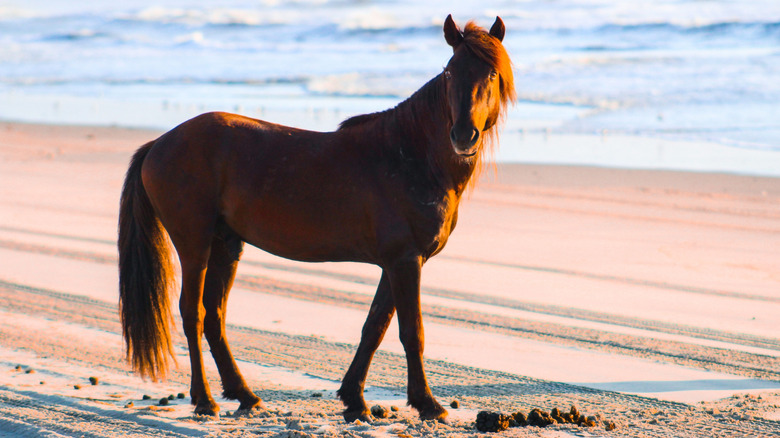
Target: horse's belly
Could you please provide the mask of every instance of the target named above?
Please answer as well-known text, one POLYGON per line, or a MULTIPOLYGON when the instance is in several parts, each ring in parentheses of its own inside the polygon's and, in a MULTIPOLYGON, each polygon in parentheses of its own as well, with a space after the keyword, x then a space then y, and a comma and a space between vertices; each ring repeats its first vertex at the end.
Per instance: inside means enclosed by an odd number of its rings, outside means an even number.
POLYGON ((266 205, 247 215, 241 220, 233 220, 226 216, 226 222, 248 243, 275 255, 294 260, 314 262, 331 261, 347 261, 372 262, 374 258, 372 254, 371 245, 364 230, 365 226, 355 219, 355 215, 342 211, 333 211, 325 208, 315 209, 274 205, 266 205))
POLYGON ((293 235, 286 235, 278 234, 274 236, 254 236, 245 240, 250 244, 274 255, 293 260, 307 262, 347 261, 362 262, 373 262, 372 258, 360 250, 358 245, 344 245, 344 242, 334 242, 327 236, 321 234, 314 236, 308 236, 299 234, 293 235))

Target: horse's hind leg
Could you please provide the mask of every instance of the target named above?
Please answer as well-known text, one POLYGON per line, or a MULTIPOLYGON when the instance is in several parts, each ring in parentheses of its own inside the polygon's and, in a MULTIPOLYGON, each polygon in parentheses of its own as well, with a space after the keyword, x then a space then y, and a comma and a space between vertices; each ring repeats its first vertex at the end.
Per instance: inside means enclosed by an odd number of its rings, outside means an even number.
POLYGON ((363 392, 365 381, 371 360, 382 340, 387 328, 391 321, 394 313, 394 306, 387 274, 383 273, 362 332, 360 343, 354 358, 343 380, 338 393, 346 408, 343 414, 346 422, 352 422, 358 419, 365 421, 372 419, 364 399, 363 392))
POLYGON ((203 289, 209 253, 208 245, 181 245, 172 233, 172 238, 179 254, 182 271, 182 290, 179 305, 183 323, 183 329, 187 339, 191 366, 191 391, 192 403, 196 405, 195 414, 206 415, 216 415, 220 408, 212 397, 204 372, 201 342, 203 334, 203 326, 205 311, 203 304, 203 289))
POLYGON ((228 296, 233 283, 239 258, 244 244, 238 236, 231 232, 224 232, 214 238, 212 242, 210 256, 205 281, 203 302, 205 309, 204 332, 208 341, 222 381, 224 398, 240 400, 239 410, 249 410, 262 407, 262 401, 249 388, 239 370, 229 348, 225 331, 225 318, 228 296))
POLYGON ((196 143, 182 143, 178 133, 164 136, 157 140, 145 159, 141 172, 144 187, 161 223, 165 228, 179 256, 182 275, 179 307, 182 318, 182 327, 187 339, 191 368, 191 387, 190 392, 195 409, 195 414, 216 415, 219 409, 210 392, 209 386, 205 377, 201 342, 203 338, 205 310, 203 303, 204 285, 218 214, 217 178, 210 170, 210 166, 203 154, 189 152, 203 146, 196 143))

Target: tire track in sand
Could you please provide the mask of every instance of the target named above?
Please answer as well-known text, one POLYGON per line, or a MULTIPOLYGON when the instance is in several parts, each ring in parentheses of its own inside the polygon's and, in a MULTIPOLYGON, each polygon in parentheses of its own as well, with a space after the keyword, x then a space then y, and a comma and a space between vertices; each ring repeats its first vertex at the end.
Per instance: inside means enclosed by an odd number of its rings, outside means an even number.
MULTIPOLYGON (((621 436, 650 437, 678 436, 761 437, 777 436, 780 431, 780 423, 756 418, 744 422, 730 417, 717 418, 704 410, 683 404, 587 388, 459 365, 442 361, 427 360, 426 365, 434 393, 441 399, 458 398, 465 408, 511 411, 539 406, 547 409, 575 404, 584 412, 601 412, 618 421, 621 436)), ((289 335, 230 325, 228 335, 238 360, 286 367, 325 379, 340 380, 354 353, 355 345, 327 341, 314 337, 289 335)), ((0 287, 0 307, 9 312, 25 315, 37 315, 56 320, 110 332, 120 337, 115 306, 86 298, 38 288, 2 283, 0 287)), ((24 333, 11 326, 0 325, 0 342, 12 348, 23 348, 41 355, 50 355, 66 361, 123 372, 127 366, 115 360, 122 354, 103 343, 89 344, 90 354, 73 348, 73 339, 51 333, 24 333)), ((12 392, 0 394, 0 412, 7 410, 19 418, 18 409, 54 410, 59 423, 109 422, 128 431, 137 430, 142 437, 153 424, 124 424, 125 418, 85 409, 74 403, 57 400, 42 402, 34 396, 12 392)), ((406 376, 405 359, 401 355, 380 351, 376 356, 369 375, 368 385, 385 388, 398 394, 404 394, 406 376)), ((264 390, 259 392, 269 405, 290 406, 314 406, 322 410, 320 414, 338 416, 339 404, 331 400, 313 400, 309 392, 264 390)), ((467 425, 455 426, 453 436, 470 436, 474 431, 467 425)), ((173 373, 172 380, 186 384, 186 371, 173 373)), ((180 332, 175 338, 178 348, 185 348, 180 332)), ((90 437, 113 435, 97 429, 90 437)), ((419 425, 422 429, 412 435, 425 435, 425 425, 419 425)), ((30 427, 40 427, 40 423, 28 421, 30 427)), ((54 425, 47 420, 44 426, 54 425)))
MULTIPOLYGON (((474 312, 465 309, 424 304, 423 313, 426 319, 441 323, 561 344, 616 353, 749 377, 780 381, 780 357, 713 347, 683 342, 622 334, 608 331, 474 312)), ((425 288, 423 292, 431 295, 565 317, 620 325, 731 343, 765 348, 780 351, 780 340, 687 327, 555 306, 525 303, 507 299, 438 289, 425 288)), ((319 303, 367 310, 373 297, 364 294, 282 281, 258 276, 238 275, 235 282, 237 286, 252 292, 265 293, 319 303)), ((21 251, 105 264, 116 264, 116 256, 84 251, 66 250, 45 246, 0 240, 0 247, 21 251)), ((248 261, 244 263, 270 268, 312 274, 309 270, 248 261)), ((332 274, 326 276, 371 285, 367 279, 339 274, 332 274)), ((316 270, 317 275, 328 274, 320 270, 316 270)))

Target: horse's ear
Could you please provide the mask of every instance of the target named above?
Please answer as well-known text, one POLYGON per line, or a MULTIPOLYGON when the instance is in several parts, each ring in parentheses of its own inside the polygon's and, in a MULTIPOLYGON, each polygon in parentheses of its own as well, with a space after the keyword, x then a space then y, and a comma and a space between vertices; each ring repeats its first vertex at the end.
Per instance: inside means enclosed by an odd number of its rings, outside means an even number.
POLYGON ((505 33, 505 27, 504 23, 501 18, 497 16, 495 22, 490 29, 489 34, 496 38, 500 41, 504 41, 503 40, 505 33))
POLYGON ((450 14, 446 19, 443 27, 445 39, 449 45, 455 49, 462 42, 463 38, 462 34, 458 28, 450 14))

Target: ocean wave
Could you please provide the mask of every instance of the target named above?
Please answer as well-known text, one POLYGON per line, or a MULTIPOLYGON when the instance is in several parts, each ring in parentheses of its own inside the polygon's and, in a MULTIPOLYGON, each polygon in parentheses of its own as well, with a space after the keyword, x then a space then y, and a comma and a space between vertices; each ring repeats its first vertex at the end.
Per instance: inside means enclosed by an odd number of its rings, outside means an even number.
MULTIPOLYGON (((304 36, 313 29, 326 29, 334 36, 344 36, 386 34, 433 34, 439 32, 444 18, 428 11, 413 13, 399 7, 379 6, 356 8, 339 7, 337 3, 323 0, 303 3, 306 7, 294 7, 289 4, 268 0, 258 6, 229 8, 221 7, 188 7, 152 6, 134 10, 97 12, 86 15, 82 13, 37 15, 30 11, 0 8, 0 18, 29 18, 40 24, 57 19, 56 27, 88 22, 95 27, 125 26, 129 23, 141 23, 152 28, 166 29, 172 25, 194 30, 213 28, 275 28, 288 35, 304 36)), ((780 20, 770 15, 766 21, 745 17, 730 20, 715 16, 709 21, 702 19, 668 17, 662 20, 652 21, 653 17, 636 16, 621 18, 608 15, 595 17, 580 17, 576 20, 566 20, 564 16, 556 20, 547 16, 539 17, 528 11, 496 10, 478 17, 483 25, 481 16, 502 15, 513 34, 531 34, 550 31, 554 37, 605 36, 617 41, 623 34, 634 38, 655 37, 660 41, 666 36, 710 36, 767 38, 777 38, 780 33, 780 20)), ((98 36, 63 32, 58 36, 63 39, 88 38, 98 36)), ((589 50, 601 50, 602 42, 595 42, 589 50)), ((613 44, 606 44, 605 49, 612 49, 613 44)))
POLYGON ((174 38, 174 42, 175 44, 184 46, 189 45, 202 46, 205 39, 204 34, 199 31, 188 33, 189 34, 180 35, 174 38))
POLYGON ((127 78, 105 77, 89 77, 85 76, 69 78, 40 76, 35 78, 29 77, 0 77, 0 84, 11 86, 71 86, 100 84, 120 87, 125 86, 143 85, 162 86, 180 85, 185 84, 189 86, 200 85, 227 85, 250 86, 299 85, 304 86, 313 79, 307 76, 286 76, 259 78, 230 78, 222 77, 200 78, 189 76, 161 77, 131 77, 127 78))
POLYGON ((421 75, 407 74, 392 76, 377 74, 348 73, 315 77, 310 78, 306 84, 306 90, 312 94, 329 96, 352 97, 385 97, 402 98, 410 95, 424 84, 427 79, 421 75))
POLYGON ((588 52, 620 52, 622 51, 627 52, 647 50, 655 47, 648 44, 634 44, 623 42, 611 42, 613 43, 589 44, 581 46, 573 46, 567 47, 567 51, 588 52))
POLYGON ((780 22, 774 21, 761 22, 759 21, 724 21, 701 24, 681 24, 670 22, 662 22, 627 24, 608 24, 600 26, 594 30, 597 32, 610 33, 661 33, 707 35, 732 35, 737 34, 742 35, 749 33, 771 35, 776 35, 780 30, 780 22))
POLYGON ((422 16, 416 15, 402 15, 396 12, 384 10, 377 8, 371 8, 364 10, 356 11, 344 17, 339 17, 336 23, 341 30, 382 31, 425 31, 433 29, 440 31, 443 21, 443 17, 437 17, 426 19, 422 16))
POLYGON ((91 29, 80 29, 75 31, 60 33, 56 33, 45 35, 41 39, 45 41, 74 41, 107 38, 112 36, 107 32, 98 31, 91 29))
POLYGON ((17 7, 11 6, 0 6, 0 21, 11 20, 24 19, 36 17, 42 15, 38 12, 30 9, 25 9, 17 7))
POLYGON ((765 135, 770 137, 763 141, 759 141, 736 139, 731 137, 715 136, 710 136, 709 139, 714 142, 726 145, 731 147, 748 150, 755 150, 773 152, 780 152, 780 146, 776 143, 780 138, 780 129, 774 128, 766 130, 765 135))
POLYGON ((288 26, 294 28, 331 28, 345 32, 364 31, 368 32, 397 31, 419 32, 433 29, 440 30, 443 18, 424 19, 413 14, 405 15, 374 8, 349 12, 343 12, 333 6, 311 10, 290 7, 240 9, 218 8, 172 8, 156 6, 129 13, 118 15, 116 19, 128 22, 142 22, 152 24, 178 24, 194 27, 275 27, 288 26))
POLYGON ((230 26, 262 26, 272 24, 290 24, 299 13, 292 12, 272 11, 256 9, 235 9, 223 8, 207 9, 185 8, 170 8, 159 6, 153 6, 132 13, 120 14, 117 19, 125 21, 133 21, 163 24, 183 24, 194 27, 211 25, 230 26))

